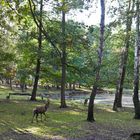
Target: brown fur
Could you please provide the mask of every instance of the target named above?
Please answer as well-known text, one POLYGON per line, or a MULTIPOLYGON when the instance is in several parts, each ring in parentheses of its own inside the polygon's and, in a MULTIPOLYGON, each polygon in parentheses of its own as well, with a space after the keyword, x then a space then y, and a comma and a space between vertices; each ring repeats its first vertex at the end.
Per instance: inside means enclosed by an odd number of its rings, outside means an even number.
POLYGON ((38 106, 33 110, 33 114, 32 123, 34 118, 36 115, 36 120, 38 123, 38 116, 40 113, 41 117, 41 122, 42 120, 42 113, 45 117, 46 120, 46 114, 45 113, 47 110, 49 106, 50 102, 49 98, 44 106, 38 106))

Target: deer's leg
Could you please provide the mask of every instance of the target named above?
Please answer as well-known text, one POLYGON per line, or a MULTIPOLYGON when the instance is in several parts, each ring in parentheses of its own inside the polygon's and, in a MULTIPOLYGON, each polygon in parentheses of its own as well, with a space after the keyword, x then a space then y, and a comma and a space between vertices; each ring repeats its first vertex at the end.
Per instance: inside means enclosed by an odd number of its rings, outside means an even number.
POLYGON ((36 113, 36 120, 38 123, 38 113, 36 113))
POLYGON ((42 120, 42 112, 41 114, 41 122, 42 120))
POLYGON ((43 115, 45 116, 45 120, 46 120, 46 116, 47 117, 44 111, 43 115))
POLYGON ((32 121, 31 121, 33 124, 34 115, 35 117, 35 111, 33 114, 32 121))

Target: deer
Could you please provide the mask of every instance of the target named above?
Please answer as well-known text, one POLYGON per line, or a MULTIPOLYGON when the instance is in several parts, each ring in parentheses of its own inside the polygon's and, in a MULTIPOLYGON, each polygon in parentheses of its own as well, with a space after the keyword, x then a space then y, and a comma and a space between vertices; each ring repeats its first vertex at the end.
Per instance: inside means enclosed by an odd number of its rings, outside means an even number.
POLYGON ((89 98, 86 98, 84 101, 84 106, 86 106, 88 102, 89 98))
POLYGON ((44 106, 38 106, 34 109, 33 110, 33 111, 32 124, 35 116, 36 116, 36 120, 38 123, 38 116, 40 113, 41 117, 41 122, 42 120, 42 113, 45 117, 45 121, 46 120, 46 116, 45 112, 46 112, 49 106, 50 102, 50 100, 48 99, 44 106))

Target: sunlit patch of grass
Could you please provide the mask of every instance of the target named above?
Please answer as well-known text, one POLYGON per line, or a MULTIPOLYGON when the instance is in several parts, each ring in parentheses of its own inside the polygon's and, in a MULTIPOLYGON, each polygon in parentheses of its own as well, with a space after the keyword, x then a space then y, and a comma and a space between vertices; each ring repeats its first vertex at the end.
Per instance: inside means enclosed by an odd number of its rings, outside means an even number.
POLYGON ((11 87, 0 85, 0 91, 6 90, 10 90, 8 89, 11 87))
POLYGON ((47 116, 47 120, 42 122, 40 121, 40 117, 38 124, 34 119, 34 123, 31 123, 32 115, 32 109, 37 105, 45 104, 42 102, 37 102, 21 101, 23 100, 17 101, 13 100, 8 102, 2 101, 0 110, 4 111, 0 113, 0 118, 2 118, 2 120, 0 120, 0 124, 4 122, 4 127, 1 129, 0 130, 1 133, 3 129, 5 132, 7 128, 7 132, 9 128, 11 128, 17 130, 21 129, 25 131, 25 130, 40 136, 45 135, 52 137, 52 136, 71 137, 76 137, 79 135, 80 137, 83 133, 82 131, 80 122, 82 122, 85 116, 85 112, 75 111, 73 111, 73 108, 69 107, 65 109, 60 109, 59 106, 57 106, 58 101, 52 101, 50 108, 48 109, 47 116))
POLYGON ((26 128, 26 131, 37 134, 41 129, 40 127, 28 127, 30 128, 26 128))
POLYGON ((133 119, 134 115, 134 113, 131 108, 124 109, 124 111, 116 112, 110 110, 112 110, 112 106, 110 106, 100 105, 96 107, 98 108, 96 112, 95 110, 95 118, 96 118, 98 123, 102 124, 103 122, 103 124, 112 125, 114 127, 118 127, 122 128, 127 125, 129 126, 127 127, 136 126, 134 127, 139 127, 140 125, 140 121, 133 119))
POLYGON ((80 115, 80 112, 72 111, 71 111, 67 113, 70 113, 68 114, 76 115, 80 115))
POLYGON ((10 90, 11 89, 3 88, 5 89, 1 88, 0 89, 0 99, 6 99, 6 96, 9 94, 10 90))

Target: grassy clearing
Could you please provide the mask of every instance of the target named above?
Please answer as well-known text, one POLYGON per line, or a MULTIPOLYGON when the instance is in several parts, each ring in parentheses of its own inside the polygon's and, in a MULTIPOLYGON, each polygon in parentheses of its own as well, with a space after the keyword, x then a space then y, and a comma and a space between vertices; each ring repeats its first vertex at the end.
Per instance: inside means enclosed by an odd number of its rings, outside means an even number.
POLYGON ((80 103, 72 101, 67 101, 69 107, 65 109, 60 109, 59 106, 59 101, 57 100, 51 100, 51 104, 49 110, 48 108, 47 116, 47 120, 42 122, 40 121, 37 123, 34 119, 34 123, 31 123, 32 117, 32 111, 35 106, 39 105, 43 105, 44 103, 43 101, 33 102, 27 100, 26 98, 21 100, 17 99, 13 99, 9 101, 5 99, 5 95, 10 91, 7 90, 0 90, 1 95, 0 104, 0 134, 1 134, 10 130, 26 132, 31 133, 40 137, 45 136, 49 138, 54 138, 52 137, 57 136, 60 138, 79 138, 88 136, 93 135, 101 135, 111 137, 109 136, 120 137, 124 137, 128 135, 132 132, 140 131, 140 121, 136 120, 133 119, 133 109, 129 108, 125 108, 119 112, 113 112, 111 108, 111 106, 103 105, 97 105, 95 108, 95 114, 96 122, 94 123, 90 123, 86 121, 87 113, 87 107, 80 103))
POLYGON ((11 101, 1 101, 0 104, 0 118, 2 118, 0 121, 0 126, 1 124, 0 131, 1 132, 7 131, 10 129, 18 130, 27 131, 34 134, 39 135, 46 135, 49 137, 56 136, 58 135, 62 137, 67 137, 69 136, 74 137, 81 136, 82 132, 81 126, 84 121, 83 121, 86 116, 85 112, 78 110, 74 110, 74 108, 70 107, 66 109, 60 109, 57 104, 58 104, 58 101, 52 101, 51 107, 49 108, 47 116, 48 116, 47 120, 42 122, 40 121, 38 124, 35 120, 34 123, 31 123, 32 115, 32 110, 36 105, 40 105, 44 103, 42 102, 34 102, 19 100, 20 101, 14 100, 11 101))

